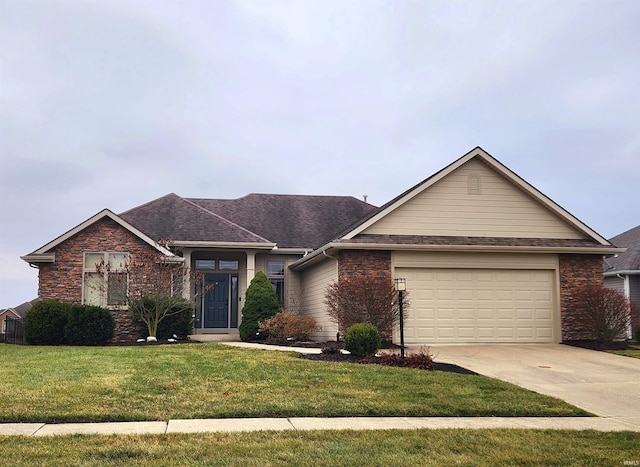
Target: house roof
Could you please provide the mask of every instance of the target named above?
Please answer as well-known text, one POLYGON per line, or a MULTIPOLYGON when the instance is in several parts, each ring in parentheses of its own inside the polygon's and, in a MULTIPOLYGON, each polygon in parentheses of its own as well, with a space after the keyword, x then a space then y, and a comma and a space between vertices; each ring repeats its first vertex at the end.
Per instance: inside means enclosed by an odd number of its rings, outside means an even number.
POLYGON ((619 274, 622 272, 631 272, 640 273, 640 225, 610 239, 611 243, 619 247, 623 247, 627 248, 626 252, 618 254, 614 257, 608 258, 605 263, 605 274, 619 274))
POLYGON ((568 224, 602 246, 611 246, 609 241, 596 232, 508 168, 480 147, 477 147, 438 172, 407 190, 381 207, 366 219, 347 232, 343 233, 342 238, 350 239, 361 233, 368 227, 435 184, 463 165, 474 159, 478 160, 547 209, 568 224))
POLYGON ((259 194, 252 194, 236 199, 218 199, 184 198, 172 193, 120 214, 120 216, 153 238, 169 239, 173 244, 199 244, 226 243, 229 247, 239 243, 245 247, 286 248, 310 250, 334 238, 341 231, 378 208, 352 197, 344 196, 322 196, 259 194))
POLYGON ((54 262, 56 256, 50 251, 56 246, 72 237, 89 226, 105 218, 109 218, 141 239, 141 240, 155 248, 163 254, 167 256, 175 256, 172 252, 160 245, 156 241, 134 226, 108 209, 104 209, 65 233, 31 253, 20 258, 32 264, 54 262))
POLYGON ((371 213, 377 211, 377 207, 350 196, 321 196, 266 194, 250 194, 237 199, 188 199, 193 203, 216 213, 277 244, 279 248, 313 249, 335 238, 342 231, 371 213))
POLYGON ((202 206, 172 193, 124 212, 120 216, 153 238, 167 240, 173 243, 189 242, 230 243, 248 244, 257 247, 273 247, 273 242, 253 232, 202 206))
POLYGON ((326 252, 348 248, 407 249, 424 249, 434 248, 452 251, 464 250, 491 251, 497 249, 503 251, 566 252, 600 254, 613 254, 619 252, 611 243, 490 155, 480 147, 477 147, 430 177, 410 188, 353 225, 309 255, 302 258, 292 265, 292 269, 301 269, 320 260, 326 252), (585 239, 576 239, 487 237, 432 236, 414 235, 379 235, 363 233, 371 226, 440 181, 472 159, 479 161, 577 231, 582 233, 585 239))

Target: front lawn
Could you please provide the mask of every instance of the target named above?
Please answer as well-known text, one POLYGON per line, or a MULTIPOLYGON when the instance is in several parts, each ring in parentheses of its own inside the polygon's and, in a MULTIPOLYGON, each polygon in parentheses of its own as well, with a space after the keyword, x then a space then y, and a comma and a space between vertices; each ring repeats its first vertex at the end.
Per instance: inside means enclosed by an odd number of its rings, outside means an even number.
POLYGON ((187 344, 170 346, 88 347, 0 346, 0 358, 3 363, 0 385, 0 422, 51 422, 125 421, 239 417, 438 416, 583 416, 587 413, 560 400, 532 392, 507 383, 481 376, 346 363, 308 361, 290 352, 245 349, 213 344, 187 344))
POLYGON ((276 465, 281 466, 446 466, 450 465, 587 466, 612 466, 637 465, 640 460, 640 433, 623 432, 605 433, 592 431, 488 430, 422 430, 211 433, 123 436, 67 436, 38 438, 16 437, 0 437, 0 455, 3 465, 20 466, 44 465, 51 466, 119 466, 124 465, 147 466, 195 465, 254 466, 276 465))
POLYGON ((630 344, 627 349, 623 350, 608 350, 609 353, 626 356, 634 358, 640 358, 640 344, 630 344))

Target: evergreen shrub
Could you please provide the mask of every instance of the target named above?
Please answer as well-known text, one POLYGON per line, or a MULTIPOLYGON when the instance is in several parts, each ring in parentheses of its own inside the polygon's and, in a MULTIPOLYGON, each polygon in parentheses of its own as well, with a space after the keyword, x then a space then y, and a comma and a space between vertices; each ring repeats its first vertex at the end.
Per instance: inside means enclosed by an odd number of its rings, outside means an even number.
POLYGON ((259 271, 252 280, 246 291, 245 300, 242 310, 242 321, 239 327, 239 333, 242 341, 259 340, 259 323, 273 317, 280 309, 280 305, 271 283, 263 271, 259 271))
POLYGON ((115 321, 112 313, 108 310, 97 306, 85 305, 71 305, 70 310, 69 317, 64 329, 66 342, 71 345, 103 345, 107 343, 114 337, 115 329, 115 321))
POLYGON ((373 325, 369 323, 357 323, 348 328, 345 334, 344 341, 344 348, 352 354, 361 357, 367 357, 375 355, 380 348, 381 344, 381 336, 377 328, 373 325))
POLYGON ((71 304, 55 300, 44 300, 36 303, 27 312, 24 319, 24 335, 27 343, 37 345, 60 345, 65 343, 65 327, 69 318, 71 308, 71 304))

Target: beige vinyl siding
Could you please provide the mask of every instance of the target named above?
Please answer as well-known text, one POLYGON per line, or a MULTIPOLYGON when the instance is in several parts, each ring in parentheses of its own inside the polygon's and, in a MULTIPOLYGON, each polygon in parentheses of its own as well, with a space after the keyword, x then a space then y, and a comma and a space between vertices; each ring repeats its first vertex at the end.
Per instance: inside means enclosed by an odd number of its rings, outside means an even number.
POLYGON ((305 300, 304 305, 304 315, 314 317, 319 325, 319 331, 313 335, 313 339, 317 341, 336 340, 337 325, 329 320, 324 302, 327 286, 338 280, 338 269, 336 260, 329 258, 303 271, 302 276, 302 288, 304 291, 305 300))
POLYGON ((500 237, 549 238, 580 239, 585 237, 535 200, 477 160, 472 160, 456 170, 366 229, 363 233, 372 234, 422 235, 500 237))

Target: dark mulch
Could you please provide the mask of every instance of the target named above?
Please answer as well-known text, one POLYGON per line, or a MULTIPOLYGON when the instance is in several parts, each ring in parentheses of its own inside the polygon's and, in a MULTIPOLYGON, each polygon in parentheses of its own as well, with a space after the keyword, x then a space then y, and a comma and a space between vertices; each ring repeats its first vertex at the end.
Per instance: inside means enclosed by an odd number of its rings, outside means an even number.
POLYGON ((630 343, 626 341, 606 342, 602 342, 590 340, 574 340, 572 341, 567 341, 563 342, 564 344, 583 348, 593 350, 603 351, 608 350, 625 350, 629 348, 630 343))
MULTIPOLYGON (((418 368, 400 364, 390 364, 388 360, 385 363, 381 357, 371 357, 367 358, 357 357, 354 355, 338 353, 322 353, 320 354, 300 354, 300 358, 304 358, 306 360, 312 360, 324 362, 340 362, 366 364, 374 364, 399 367, 418 368)), ((428 370, 445 371, 467 375, 477 375, 477 373, 457 365, 449 363, 434 362, 428 370)), ((399 356, 396 360, 400 360, 399 356)))

